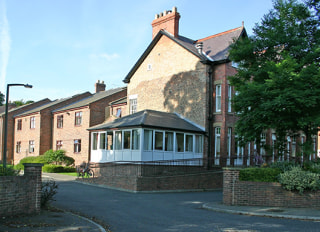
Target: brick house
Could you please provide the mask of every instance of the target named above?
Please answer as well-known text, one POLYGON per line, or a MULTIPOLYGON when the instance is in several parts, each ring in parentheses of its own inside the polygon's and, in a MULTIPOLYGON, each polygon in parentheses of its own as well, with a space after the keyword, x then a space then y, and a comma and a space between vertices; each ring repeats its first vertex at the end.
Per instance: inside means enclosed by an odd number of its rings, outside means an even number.
MULTIPOLYGON (((167 113, 167 116, 161 114, 163 118, 158 120, 170 120, 173 112, 184 121, 190 123, 203 131, 192 131, 193 140, 193 153, 198 145, 196 139, 197 135, 205 134, 202 152, 202 157, 211 159, 214 164, 223 166, 236 164, 240 165, 246 162, 242 153, 236 151, 234 128, 236 117, 231 107, 231 100, 234 93, 228 82, 227 77, 236 73, 236 69, 228 58, 228 51, 230 44, 242 37, 247 36, 246 31, 243 26, 201 39, 193 40, 179 35, 179 23, 180 15, 175 7, 171 10, 157 15, 152 23, 152 41, 125 78, 124 82, 128 84, 127 91, 128 113, 134 115, 144 111, 149 112, 154 111, 167 113)), ((192 141, 187 139, 188 135, 187 128, 175 128, 174 124, 167 121, 173 127, 160 129, 156 126, 150 136, 152 147, 148 148, 153 152, 157 150, 156 146, 157 142, 163 143, 159 148, 165 153, 165 139, 166 133, 174 133, 173 143, 178 146, 178 131, 183 132, 184 136, 180 143, 185 153, 188 149, 186 144, 192 141), (156 137, 161 138, 158 142, 156 137)), ((121 131, 124 139, 127 120, 135 120, 134 116, 128 118, 116 120, 117 126, 112 129, 112 123, 107 123, 90 129, 96 134, 100 133, 104 136, 103 130, 107 130, 107 134, 113 130, 113 142, 116 142, 115 128, 121 131)), ((134 140, 133 131, 131 131, 130 141, 134 140)), ((130 127, 143 127, 143 125, 137 124, 130 127)), ((148 135, 140 134, 142 140, 148 135)), ((123 142, 121 149, 125 150, 123 142)))
POLYGON ((66 155, 75 159, 75 164, 77 165, 83 162, 88 162, 90 155, 89 145, 90 141, 89 133, 87 129, 88 128, 103 122, 110 117, 110 108, 109 104, 114 101, 125 97, 127 92, 126 87, 123 87, 112 89, 105 91, 105 84, 99 81, 95 84, 96 88, 96 93, 80 100, 59 108, 56 107, 52 112, 53 116, 52 141, 52 146, 53 150, 57 150, 61 149, 66 151, 66 155))
POLYGON ((42 154, 48 150, 52 148, 52 110, 56 109, 69 104, 80 100, 86 97, 91 96, 91 92, 86 92, 81 94, 75 95, 71 97, 48 102, 37 107, 27 110, 18 113, 13 116, 14 122, 15 127, 8 130, 14 133, 14 143, 10 147, 10 149, 14 149, 13 153, 14 164, 16 164, 23 158, 29 156, 37 156, 42 154))
MULTIPOLYGON (((13 163, 14 143, 14 129, 16 125, 14 119, 14 115, 20 114, 21 113, 25 111, 28 111, 32 109, 48 103, 51 102, 48 98, 32 103, 18 107, 9 109, 8 111, 7 138, 7 162, 9 163, 13 163)), ((0 115, 0 148, 1 160, 3 159, 4 133, 4 129, 5 113, 3 110, 0 115)))

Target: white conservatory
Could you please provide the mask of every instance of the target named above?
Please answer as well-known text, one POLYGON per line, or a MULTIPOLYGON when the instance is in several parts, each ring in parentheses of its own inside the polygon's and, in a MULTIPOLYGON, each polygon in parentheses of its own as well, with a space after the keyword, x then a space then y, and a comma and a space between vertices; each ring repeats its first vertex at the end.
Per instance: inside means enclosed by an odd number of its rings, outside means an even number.
POLYGON ((128 162, 139 161, 143 162, 148 161, 162 161, 183 160, 190 159, 189 165, 192 165, 192 159, 203 159, 204 134, 204 130, 198 126, 174 113, 168 113, 150 110, 144 110, 131 115, 116 119, 115 121, 99 125, 89 128, 91 135, 91 153, 90 162, 101 163, 123 161, 128 162))

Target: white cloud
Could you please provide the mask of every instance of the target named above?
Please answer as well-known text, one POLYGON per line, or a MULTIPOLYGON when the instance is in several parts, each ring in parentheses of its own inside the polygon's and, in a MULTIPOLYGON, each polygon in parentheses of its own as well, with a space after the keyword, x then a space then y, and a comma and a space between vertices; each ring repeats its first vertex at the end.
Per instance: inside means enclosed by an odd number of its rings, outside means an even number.
POLYGON ((6 7, 5 2, 4 0, 0 0, 0 84, 0 91, 4 92, 5 88, 6 74, 8 63, 10 52, 11 41, 9 31, 9 25, 8 20, 6 14, 6 7))

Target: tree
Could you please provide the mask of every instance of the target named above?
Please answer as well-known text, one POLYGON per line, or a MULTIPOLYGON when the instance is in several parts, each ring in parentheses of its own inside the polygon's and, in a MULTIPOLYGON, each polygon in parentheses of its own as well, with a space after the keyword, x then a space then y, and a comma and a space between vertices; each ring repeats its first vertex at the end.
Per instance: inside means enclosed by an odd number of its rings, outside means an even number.
POLYGON ((260 134, 270 127, 276 131, 277 141, 276 145, 280 156, 285 151, 285 135, 293 135, 301 131, 306 135, 306 147, 312 147, 312 135, 316 135, 320 124, 320 43, 319 0, 308 0, 305 4, 294 0, 274 0, 273 9, 262 18, 261 24, 256 24, 253 30, 253 35, 238 41, 233 45, 230 51, 230 59, 238 64, 238 72, 235 76, 229 77, 230 83, 234 86, 237 93, 233 100, 234 110, 239 114, 239 119, 236 125, 236 132, 244 142, 253 141, 260 142, 260 134))
POLYGON ((4 101, 4 96, 0 91, 0 106, 2 106, 4 101))
POLYGON ((18 107, 24 105, 31 104, 29 103, 34 103, 34 101, 30 100, 29 100, 25 102, 22 100, 16 100, 18 101, 14 101, 14 104, 18 107))

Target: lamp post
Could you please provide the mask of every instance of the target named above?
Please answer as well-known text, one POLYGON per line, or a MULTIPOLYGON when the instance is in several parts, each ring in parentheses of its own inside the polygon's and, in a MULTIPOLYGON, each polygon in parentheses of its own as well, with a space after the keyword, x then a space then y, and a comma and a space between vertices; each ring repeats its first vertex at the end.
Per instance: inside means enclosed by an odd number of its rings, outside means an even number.
POLYGON ((4 139, 3 156, 3 168, 6 168, 6 164, 7 142, 7 133, 8 115, 8 108, 9 94, 9 90, 10 86, 24 86, 26 88, 32 88, 32 85, 26 84, 7 84, 6 97, 5 115, 4 130, 4 139))

